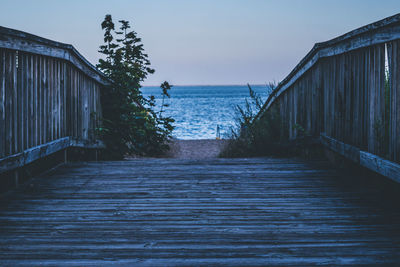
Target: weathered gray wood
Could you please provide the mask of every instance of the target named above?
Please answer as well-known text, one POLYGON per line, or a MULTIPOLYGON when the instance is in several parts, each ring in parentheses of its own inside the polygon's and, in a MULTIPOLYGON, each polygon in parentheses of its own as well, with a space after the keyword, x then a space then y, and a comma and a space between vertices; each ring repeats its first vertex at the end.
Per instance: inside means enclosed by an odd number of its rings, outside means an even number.
POLYGON ((400 41, 395 41, 388 44, 388 51, 390 86, 390 114, 389 129, 390 133, 389 142, 389 152, 391 157, 396 161, 400 161, 400 105, 399 107, 400 99, 400 76, 399 72, 400 62, 400 41))
POLYGON ((102 149, 106 147, 103 142, 99 140, 91 141, 93 140, 75 140, 68 137, 64 137, 45 144, 40 145, 26 150, 22 152, 0 159, 0 174, 4 172, 12 170, 16 168, 22 167, 37 160, 48 156, 54 153, 70 147, 84 148, 89 149, 102 149))
POLYGON ((360 149, 330 137, 323 133, 320 135, 321 139, 321 143, 328 148, 351 160, 357 163, 361 162, 360 161, 360 149))
POLYGON ((69 137, 65 137, 33 148, 31 148, 26 150, 20 153, 0 159, 0 173, 4 172, 9 171, 16 168, 21 167, 41 158, 43 158, 61 150, 62 150, 71 146, 70 139, 69 137))
POLYGON ((0 158, 4 157, 6 153, 6 92, 5 84, 6 82, 6 64, 5 51, 0 49, 0 158))
POLYGON ((303 134, 297 129, 303 129, 307 133, 318 137, 322 133, 321 138, 325 145, 356 162, 359 162, 358 150, 362 150, 398 163, 400 162, 400 85, 399 65, 400 57, 400 14, 356 30, 327 42, 316 44, 312 50, 278 86, 270 96, 255 119, 256 121, 271 109, 279 106, 283 135, 293 140, 303 134), (390 93, 385 91, 385 50, 388 46, 389 74, 390 93))
POLYGON ((374 171, 391 179, 396 182, 400 183, 400 165, 370 153, 362 151, 360 151, 360 164, 365 167, 374 171))
POLYGON ((368 184, 366 177, 359 177, 330 169, 325 162, 305 162, 294 159, 254 158, 250 159, 216 159, 204 161, 156 159, 139 159, 131 161, 69 164, 48 175, 31 181, 27 187, 22 187, 13 194, 0 199, 0 265, 10 266, 29 265, 53 266, 57 265, 95 266, 112 265, 165 266, 251 266, 346 265, 395 265, 400 261, 399 244, 400 215, 398 197, 389 198, 388 188, 368 184), (354 179, 361 182, 350 183, 354 179))
POLYGON ((3 27, 0 26, 0 48, 23 51, 25 52, 42 55, 65 60, 71 62, 75 67, 79 69, 89 77, 104 85, 111 85, 110 81, 88 61, 71 45, 53 41, 27 33, 3 27))
MULTIPOLYGON (((95 104, 92 98, 100 99, 100 91, 103 85, 110 82, 93 78, 88 72, 99 72, 94 69, 85 71, 81 68, 90 68, 94 67, 86 64, 86 60, 79 55, 79 59, 84 66, 80 68, 76 63, 70 62, 76 59, 66 60, 57 56, 58 51, 65 51, 73 48, 23 33, 0 27, 0 160, 6 158, 9 166, 20 167, 31 162, 30 160, 10 160, 21 155, 33 155, 33 159, 37 159, 36 149, 58 141, 64 137, 68 137, 80 140, 79 147, 97 148, 99 144, 93 134, 101 118, 89 115, 101 109, 99 100, 95 104), (56 49, 55 54, 39 53, 41 45, 43 50, 56 49), (1 42, 9 44, 6 49, 2 49, 1 42), (26 46, 37 50, 22 49, 26 46), (21 49, 17 48, 21 45, 21 49)), ((38 154, 46 157, 46 153, 38 154)), ((11 169, 5 166, 4 170, 11 169)), ((76 57, 78 53, 74 51, 76 57)))
POLYGON ((316 44, 312 49, 300 62, 288 76, 280 83, 275 91, 267 100, 262 110, 267 110, 272 103, 273 98, 278 97, 310 69, 321 59, 326 57, 330 57, 353 51, 362 48, 384 43, 395 40, 400 39, 400 14, 398 14, 377 22, 368 25, 326 42, 316 44))

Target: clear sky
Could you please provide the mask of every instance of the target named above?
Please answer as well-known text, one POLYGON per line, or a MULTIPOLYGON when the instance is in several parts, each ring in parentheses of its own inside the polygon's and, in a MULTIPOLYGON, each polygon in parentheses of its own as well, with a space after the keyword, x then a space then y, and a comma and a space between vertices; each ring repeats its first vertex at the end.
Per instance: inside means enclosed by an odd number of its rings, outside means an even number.
POLYGON ((158 85, 165 79, 175 85, 202 84, 261 84, 271 81, 281 81, 316 43, 327 40, 359 27, 400 12, 400 0, 110 0, 106 1, 100 0, 0 0, 0 25, 24 31, 54 40, 72 44, 90 61, 95 64, 100 56, 97 51, 103 37, 100 24, 106 14, 112 14, 115 21, 122 19, 130 21, 132 26, 142 39, 156 73, 146 81, 145 85, 158 85))

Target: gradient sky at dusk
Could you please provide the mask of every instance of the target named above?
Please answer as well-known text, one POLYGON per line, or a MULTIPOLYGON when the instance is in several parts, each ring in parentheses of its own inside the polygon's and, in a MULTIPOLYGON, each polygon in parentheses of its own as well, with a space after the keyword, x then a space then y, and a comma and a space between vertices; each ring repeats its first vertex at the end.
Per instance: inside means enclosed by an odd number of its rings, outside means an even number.
POLYGON ((108 0, 71 0, 67 1, 49 0, 1 0, 0 26, 21 30, 54 40, 72 44, 90 61, 95 64, 100 56, 97 51, 103 37, 100 24, 105 14, 112 14, 115 21, 122 19, 129 20, 134 29, 142 39, 156 73, 146 81, 146 85, 157 85, 166 79, 175 85, 190 84, 261 84, 271 81, 281 81, 312 47, 314 43, 327 40, 364 25, 400 12, 400 0, 394 0, 247 0, 108 0))

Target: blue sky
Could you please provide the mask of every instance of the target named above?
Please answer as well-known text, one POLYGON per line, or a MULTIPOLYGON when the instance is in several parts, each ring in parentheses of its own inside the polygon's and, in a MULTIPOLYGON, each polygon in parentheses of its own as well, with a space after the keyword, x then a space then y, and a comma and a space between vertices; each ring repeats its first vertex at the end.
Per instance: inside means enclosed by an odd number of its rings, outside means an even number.
POLYGON ((142 39, 156 73, 146 81, 145 85, 157 85, 166 79, 175 85, 190 84, 260 84, 283 79, 312 47, 314 43, 327 40, 364 25, 400 12, 400 0, 394 0, 266 0, 108 0, 71 0, 67 1, 51 0, 1 0, 1 8, 0 25, 28 32, 54 40, 72 44, 92 63, 97 63, 99 56, 97 50, 102 41, 102 33, 100 24, 105 14, 112 14, 115 21, 122 19, 129 20, 134 29, 142 39))

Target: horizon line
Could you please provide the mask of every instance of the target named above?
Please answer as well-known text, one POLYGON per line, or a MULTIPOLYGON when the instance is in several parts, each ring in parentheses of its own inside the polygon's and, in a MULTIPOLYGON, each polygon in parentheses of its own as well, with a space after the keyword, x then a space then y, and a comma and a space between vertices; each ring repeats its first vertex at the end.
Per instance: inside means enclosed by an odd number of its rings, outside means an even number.
MULTIPOLYGON (((262 83, 258 83, 250 84, 252 83, 247 83, 245 84, 171 84, 171 86, 189 86, 187 87, 196 86, 246 86, 249 84, 249 85, 258 86, 265 86, 269 85, 266 83, 260 84, 262 83)), ((142 88, 145 87, 160 87, 160 85, 143 85, 142 88)))

